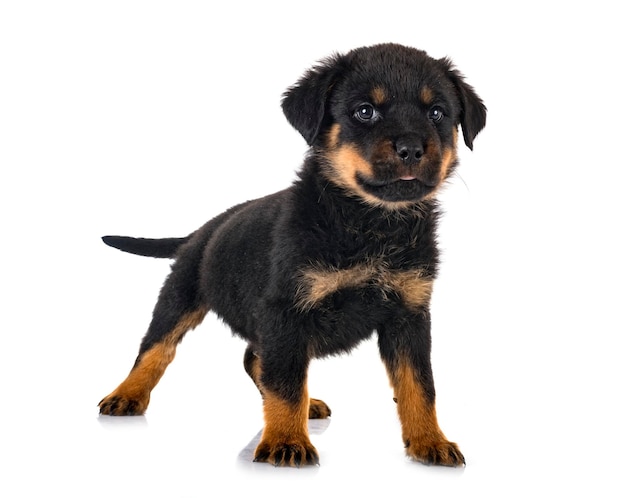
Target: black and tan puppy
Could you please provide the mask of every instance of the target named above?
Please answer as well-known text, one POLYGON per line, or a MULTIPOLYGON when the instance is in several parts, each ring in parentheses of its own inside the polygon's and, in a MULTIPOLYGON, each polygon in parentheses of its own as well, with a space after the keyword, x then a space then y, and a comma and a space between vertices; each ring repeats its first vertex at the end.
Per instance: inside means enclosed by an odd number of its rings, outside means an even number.
POLYGON ((448 441, 438 425, 435 409, 435 391, 430 361, 431 344, 429 303, 438 263, 436 240, 437 210, 436 193, 457 166, 457 130, 460 124, 468 148, 485 124, 486 110, 481 100, 447 59, 435 60, 422 51, 394 44, 381 44, 330 57, 312 69, 285 93, 282 105, 286 117, 311 147, 295 184, 280 192, 235 206, 185 238, 163 239, 104 237, 106 243, 121 250, 145 256, 175 258, 171 272, 162 289, 136 361, 127 378, 99 404, 102 415, 137 415, 147 410, 151 392, 174 357, 177 343, 212 310, 249 343, 243 364, 262 394, 265 424, 254 460, 293 466, 318 463, 318 455, 307 433, 307 419, 328 417, 331 411, 324 402, 308 397, 307 372, 311 359, 347 352, 376 331, 381 355, 393 388, 407 454, 420 462, 453 466, 464 465, 464 458, 456 444, 448 441))

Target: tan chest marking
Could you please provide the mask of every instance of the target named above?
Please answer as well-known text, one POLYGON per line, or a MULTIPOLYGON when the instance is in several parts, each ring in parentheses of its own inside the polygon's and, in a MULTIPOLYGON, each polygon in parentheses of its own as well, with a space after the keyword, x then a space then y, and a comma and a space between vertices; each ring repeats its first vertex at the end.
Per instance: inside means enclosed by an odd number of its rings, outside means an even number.
POLYGON ((388 299, 390 295, 394 294, 398 295, 406 306, 412 309, 418 308, 428 304, 432 293, 433 279, 425 276, 423 271, 418 269, 406 270, 397 270, 389 269, 386 265, 378 263, 363 263, 344 269, 339 269, 332 267, 312 267, 302 272, 296 298, 297 306, 304 311, 315 307, 324 299, 340 290, 350 288, 374 287, 380 290, 384 299, 388 299))

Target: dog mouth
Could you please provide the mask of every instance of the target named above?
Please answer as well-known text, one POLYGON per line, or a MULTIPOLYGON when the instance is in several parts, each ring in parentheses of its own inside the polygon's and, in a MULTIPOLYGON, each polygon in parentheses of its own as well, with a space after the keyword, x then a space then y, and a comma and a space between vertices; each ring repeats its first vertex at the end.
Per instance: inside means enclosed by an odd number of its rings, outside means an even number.
POLYGON ((418 201, 423 198, 434 190, 436 185, 425 182, 414 176, 407 175, 388 180, 384 180, 369 178, 357 172, 357 182, 366 192, 382 200, 392 202, 397 202, 418 201))

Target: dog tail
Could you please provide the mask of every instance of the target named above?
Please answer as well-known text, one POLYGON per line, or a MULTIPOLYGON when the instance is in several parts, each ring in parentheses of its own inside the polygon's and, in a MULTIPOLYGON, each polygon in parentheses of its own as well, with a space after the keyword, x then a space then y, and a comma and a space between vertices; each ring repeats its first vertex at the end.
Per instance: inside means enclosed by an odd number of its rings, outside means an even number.
POLYGON ((123 236, 105 236, 101 238, 105 244, 125 252, 143 256, 158 258, 173 258, 179 247, 185 243, 191 237, 177 238, 164 238, 158 239, 142 238, 138 238, 123 236))

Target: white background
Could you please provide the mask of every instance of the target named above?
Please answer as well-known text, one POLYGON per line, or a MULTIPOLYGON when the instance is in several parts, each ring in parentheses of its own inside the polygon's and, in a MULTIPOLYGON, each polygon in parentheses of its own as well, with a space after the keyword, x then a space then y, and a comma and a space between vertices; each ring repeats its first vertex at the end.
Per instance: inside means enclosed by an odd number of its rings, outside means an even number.
POLYGON ((422 496, 625 496, 624 365, 624 180, 624 20, 618 2, 446 2, 442 1, 176 2, 5 1, 0 6, 0 204, 1 227, 0 496, 183 496, 356 496, 360 494, 422 496), (134 257, 105 247, 99 236, 112 233, 140 236, 183 236, 232 204, 288 187, 305 153, 305 141, 286 123, 279 106, 281 95, 311 64, 333 52, 389 40, 425 49, 434 57, 450 56, 489 106, 487 128, 476 138, 474 153, 462 147, 460 170, 442 197, 446 212, 441 228, 443 264, 433 300, 433 357, 441 427, 467 456, 466 469, 430 468, 405 459, 390 388, 373 342, 365 343, 350 356, 316 361, 310 371, 310 393, 327 401, 334 411, 329 425, 311 436, 321 455, 321 467, 296 470, 249 463, 249 450, 262 425, 260 397, 241 366, 245 345, 212 316, 182 342, 176 359, 155 391, 147 416, 127 419, 98 418, 96 403, 126 377, 170 262, 134 257))

